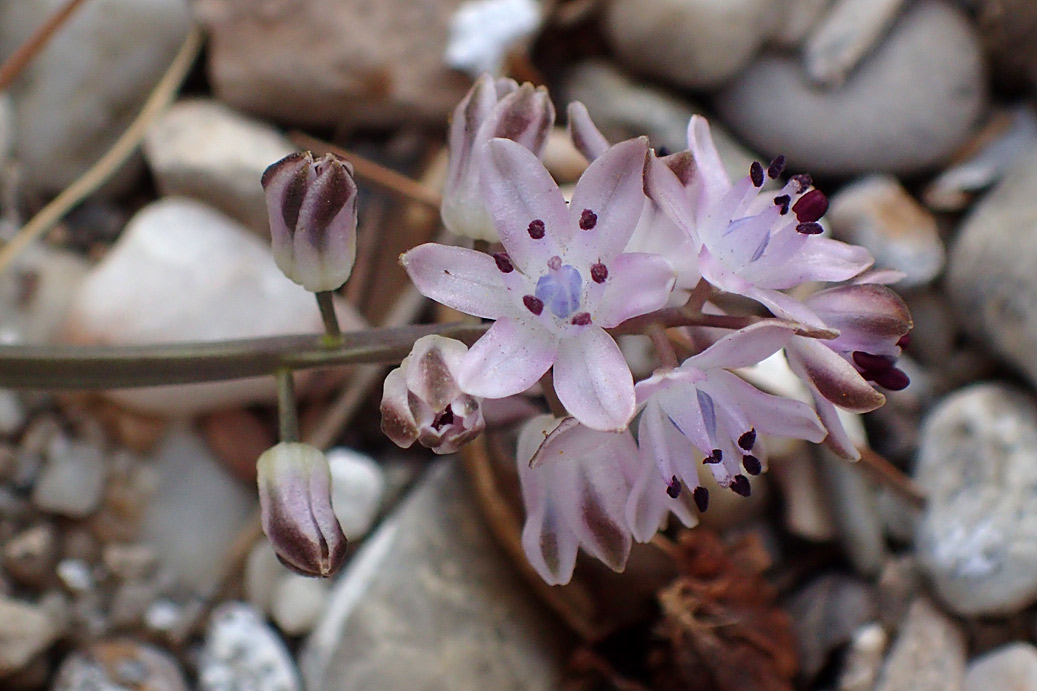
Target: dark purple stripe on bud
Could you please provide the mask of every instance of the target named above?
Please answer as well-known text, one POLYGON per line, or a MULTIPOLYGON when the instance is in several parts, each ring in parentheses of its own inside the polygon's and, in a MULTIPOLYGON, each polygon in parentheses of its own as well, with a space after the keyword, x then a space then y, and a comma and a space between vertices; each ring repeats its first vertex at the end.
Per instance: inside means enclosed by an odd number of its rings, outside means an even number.
POLYGON ((591 230, 596 226, 597 220, 597 215, 589 209, 583 209, 579 221, 579 227, 583 230, 591 230))
POLYGON ((733 477, 730 485, 730 489, 740 496, 747 497, 751 496, 751 486, 747 477, 740 474, 733 477))
POLYGON ((791 201, 791 197, 788 195, 779 195, 773 199, 775 205, 780 207, 780 215, 786 215, 789 210, 789 205, 791 201))
POLYGON ((608 277, 608 268, 602 263, 596 263, 590 267, 590 274, 593 281, 600 284, 604 282, 608 277))
POLYGON ((501 272, 506 274, 514 271, 514 267, 508 255, 504 252, 497 252, 492 255, 497 267, 501 272))
POLYGON ((571 320, 571 324, 579 326, 583 326, 591 324, 591 315, 587 312, 580 312, 573 316, 571 320))
POLYGON ((751 451, 756 442, 757 436, 755 429, 753 428, 739 436, 738 442, 737 442, 740 448, 746 451, 751 451))
POLYGON ((798 220, 806 223, 818 221, 824 215, 828 208, 828 200, 824 193, 817 189, 813 189, 806 193, 794 204, 792 208, 798 220))
POLYGON ((682 485, 676 476, 672 476, 670 481, 667 485, 666 490, 667 495, 671 498, 674 499, 678 498, 682 489, 682 485))
POLYGON ((762 472, 762 463, 758 458, 750 454, 744 455, 742 464, 746 471, 749 475, 756 476, 762 472))
POLYGON ((776 179, 784 173, 786 166, 786 159, 783 154, 779 154, 771 162, 767 170, 768 177, 772 179, 776 179))
POLYGON ((802 234, 809 235, 815 235, 823 233, 823 228, 818 222, 810 222, 808 223, 799 223, 796 227, 796 231, 802 234))
POLYGON ((754 187, 760 188, 764 182, 764 175, 762 165, 757 161, 753 161, 750 167, 750 178, 754 187))
POLYGON ((527 295, 523 297, 523 303, 528 310, 535 315, 539 316, 542 313, 544 305, 540 299, 531 295, 527 295))
POLYGON ((545 235, 546 230, 544 222, 539 219, 535 219, 529 223, 527 231, 531 238, 536 239, 542 239, 545 235))
POLYGON ((695 488, 692 494, 694 502, 699 512, 703 513, 708 509, 709 503, 709 494, 708 489, 700 486, 695 488))

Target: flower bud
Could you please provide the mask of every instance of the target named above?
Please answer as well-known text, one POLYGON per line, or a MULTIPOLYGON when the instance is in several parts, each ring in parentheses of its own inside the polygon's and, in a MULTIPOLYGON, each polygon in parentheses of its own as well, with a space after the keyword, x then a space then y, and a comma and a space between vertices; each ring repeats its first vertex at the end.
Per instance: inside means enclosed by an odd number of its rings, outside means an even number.
POLYGON ((400 367, 389 373, 385 380, 381 407, 383 432, 397 445, 407 449, 415 440, 438 454, 451 453, 480 434, 485 427, 479 399, 464 393, 457 384, 454 374, 467 351, 467 346, 457 341, 434 334, 418 339, 400 367))
POLYGON ((555 111, 545 88, 535 88, 529 83, 520 86, 512 79, 495 79, 488 75, 482 75, 453 112, 449 136, 449 170, 444 190, 441 215, 444 224, 452 233, 489 241, 498 241, 498 234, 485 206, 480 188, 478 159, 485 143, 494 137, 514 140, 540 156, 555 118, 555 111))
POLYGON ((293 442, 282 442, 264 452, 256 462, 262 526, 279 560, 288 568, 303 575, 327 577, 337 572, 345 560, 347 540, 332 509, 330 468, 325 455, 314 446, 293 442))
POLYGON ((287 277, 312 292, 330 291, 341 287, 351 274, 356 251, 357 208, 356 203, 357 189, 351 164, 341 157, 330 153, 317 161, 309 151, 292 154, 269 166, 264 173, 261 181, 265 192, 270 223, 273 254, 277 265, 287 277))

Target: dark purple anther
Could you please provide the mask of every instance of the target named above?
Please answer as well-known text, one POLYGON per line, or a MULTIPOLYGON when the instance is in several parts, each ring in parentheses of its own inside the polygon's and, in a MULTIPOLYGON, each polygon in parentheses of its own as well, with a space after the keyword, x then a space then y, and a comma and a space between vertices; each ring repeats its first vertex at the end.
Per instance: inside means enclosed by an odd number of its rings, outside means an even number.
POLYGON ((797 232, 808 235, 815 235, 823 233, 823 228, 818 222, 810 222, 808 223, 799 223, 796 227, 797 232))
POLYGON ((744 497, 749 497, 751 494, 751 486, 747 478, 740 474, 733 477, 730 486, 731 490, 737 494, 744 497))
POLYGON ((670 498, 675 499, 680 495, 682 489, 682 485, 676 476, 672 476, 670 481, 667 485, 666 492, 670 498))
POLYGON ((535 315, 539 316, 543 312, 544 303, 536 297, 531 295, 527 295, 523 297, 523 303, 528 310, 535 315))
POLYGON ((544 237, 546 230, 544 222, 539 219, 534 219, 529 225, 527 230, 531 238, 536 239, 541 239, 544 237))
POLYGON ((750 454, 743 455, 743 466, 749 475, 756 476, 762 472, 762 463, 758 458, 750 454))
POLYGON ((795 194, 800 194, 807 190, 813 183, 812 177, 808 174, 799 174, 792 176, 791 180, 796 186, 795 194))
POLYGON ((789 209, 789 205, 791 201, 791 197, 788 195, 779 195, 773 199, 775 205, 780 207, 780 215, 786 215, 789 209))
POLYGON ((737 442, 740 448, 746 451, 751 451, 756 441, 757 435, 755 429, 753 428, 741 435, 737 442))
POLYGON ((767 172, 768 177, 772 179, 776 179, 784 173, 786 166, 786 159, 784 155, 780 154, 775 157, 768 167, 767 172))
POLYGON ((871 354, 861 351, 853 351, 852 356, 853 362, 866 373, 878 373, 887 371, 893 368, 895 361, 891 358, 884 356, 871 354))
POLYGON ((506 274, 514 271, 514 267, 508 255, 504 252, 497 252, 492 255, 497 267, 501 272, 506 274))
POLYGON ((762 186, 764 181, 764 176, 762 166, 758 161, 753 161, 750 168, 750 177, 753 185, 758 188, 762 186))
POLYGON ((695 488, 692 494, 694 502, 699 512, 703 513, 708 509, 709 503, 709 494, 708 489, 700 486, 695 488))
POLYGON ((819 190, 813 189, 802 196, 792 207, 793 211, 800 222, 808 223, 817 221, 824 215, 828 208, 829 203, 827 197, 819 190))
POLYGON ((596 226, 597 218, 595 213, 588 209, 583 209, 579 221, 579 227, 583 230, 591 230, 596 226))
POLYGON ((571 320, 571 324, 579 326, 583 326, 591 324, 591 315, 587 312, 581 312, 574 315, 571 320))
POLYGON ((608 277, 608 268, 602 263, 596 263, 591 266, 590 273, 592 280, 597 283, 603 283, 608 277))
POLYGON ((723 458, 723 454, 722 450, 718 449, 712 449, 712 457, 716 463, 722 462, 723 458))
POLYGON ((911 341, 911 333, 906 333, 897 341, 896 345, 902 349, 907 349, 911 341))
POLYGON ((876 384, 888 390, 895 391, 899 391, 904 389, 910 384, 910 380, 907 374, 900 370, 894 367, 886 371, 874 374, 871 378, 876 384))

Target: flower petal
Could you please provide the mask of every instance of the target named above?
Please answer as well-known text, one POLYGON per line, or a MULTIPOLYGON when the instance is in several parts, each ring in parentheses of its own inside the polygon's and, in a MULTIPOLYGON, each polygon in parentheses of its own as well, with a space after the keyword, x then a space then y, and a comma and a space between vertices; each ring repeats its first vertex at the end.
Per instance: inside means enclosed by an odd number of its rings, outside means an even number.
POLYGON ((836 282, 851 279, 867 269, 875 262, 868 249, 819 236, 808 236, 801 246, 788 261, 779 261, 771 265, 767 274, 761 271, 755 281, 759 285, 780 289, 789 288, 808 281, 836 282))
POLYGON ((886 398, 866 382, 852 365, 825 345, 813 339, 796 336, 786 349, 786 356, 793 371, 817 390, 819 394, 841 408, 859 413, 868 412, 882 406, 886 398))
POLYGON ((645 181, 647 194, 669 219, 690 237, 697 245, 701 244, 694 221, 695 217, 695 208, 688 191, 675 172, 662 159, 652 156, 646 169, 645 181))
POLYGON ((632 317, 662 308, 666 303, 673 288, 675 277, 671 264, 660 255, 643 253, 623 253, 607 264, 608 274, 601 296, 592 310, 597 323, 605 328, 611 328, 632 317))
POLYGON ((701 370, 718 369, 734 369, 754 365, 762 361, 785 346, 794 335, 794 331, 790 326, 772 321, 763 321, 730 333, 700 353, 689 358, 682 364, 681 369, 686 370, 693 368, 701 370))
POLYGON ((426 243, 410 250, 400 256, 400 261, 417 288, 423 295, 454 309, 479 317, 495 319, 514 311, 514 304, 505 286, 504 278, 492 257, 486 254, 469 249, 432 243, 426 243))
POLYGON ((593 161, 609 148, 609 142, 601 133, 593 122, 584 104, 575 100, 568 105, 568 126, 572 142, 578 151, 589 161, 593 161))
POLYGON ((548 258, 561 254, 561 247, 566 246, 572 233, 566 203, 557 185, 536 155, 520 144, 506 139, 492 139, 486 144, 481 162, 481 181, 486 207, 493 219, 507 253, 518 268, 527 275, 538 275, 543 272, 548 258), (543 236, 535 239, 530 232, 530 224, 535 221, 543 222, 543 236))
POLYGON ((640 542, 648 542, 658 531, 662 521, 668 512, 675 513, 685 526, 692 527, 697 523, 697 519, 682 497, 672 498, 667 494, 667 483, 673 476, 684 483, 683 492, 698 486, 697 472, 690 462, 693 451, 692 445, 681 435, 655 402, 650 402, 643 413, 639 424, 639 446, 640 472, 633 485, 625 509, 626 518, 634 539, 640 542), (691 465, 691 470, 682 474, 679 469, 691 465))
POLYGON ((648 151, 647 140, 642 137, 621 142, 611 147, 592 162, 577 182, 570 203, 571 243, 566 247, 570 260, 581 258, 589 263, 608 262, 621 252, 631 237, 646 201, 644 193, 644 173, 648 151))
POLYGON ((840 286, 815 293, 806 300, 806 304, 832 328, 839 330, 840 336, 828 345, 834 349, 849 352, 859 350, 878 355, 898 356, 901 350, 894 344, 911 330, 913 323, 907 306, 898 294, 882 285, 872 284, 857 284, 840 286))
POLYGON ((709 373, 710 380, 718 383, 724 388, 726 397, 735 402, 747 419, 759 433, 782 437, 802 439, 816 443, 820 442, 826 437, 826 432, 813 409, 801 401, 766 393, 758 389, 731 372, 720 370, 716 370, 709 373))
POLYGON ((689 149, 693 154, 699 174, 692 183, 697 192, 695 198, 700 204, 706 200, 720 197, 731 187, 731 183, 712 138, 709 124, 705 117, 693 115, 689 121, 688 130, 688 137, 689 149))
POLYGON ((501 398, 522 392, 534 384, 554 362, 558 354, 558 338, 535 324, 504 318, 495 322, 490 328, 470 349, 458 369, 457 380, 462 390, 471 395, 488 398, 501 398))
POLYGON ((593 429, 607 431, 619 431, 626 428, 634 414, 635 400, 633 381, 629 368, 617 344, 602 328, 590 326, 577 335, 567 338, 561 343, 554 369, 554 383, 559 399, 569 412, 583 424, 593 429))

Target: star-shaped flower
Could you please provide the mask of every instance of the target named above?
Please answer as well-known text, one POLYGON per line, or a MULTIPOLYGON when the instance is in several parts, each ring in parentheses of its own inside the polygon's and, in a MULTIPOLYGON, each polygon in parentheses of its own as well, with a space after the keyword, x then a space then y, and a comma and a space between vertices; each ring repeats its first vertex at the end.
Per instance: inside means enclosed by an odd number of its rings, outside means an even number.
POLYGON ((641 137, 619 143, 598 157, 580 177, 569 204, 536 155, 520 144, 500 138, 486 143, 480 180, 487 205, 506 251, 491 255, 467 249, 426 243, 404 254, 400 260, 418 289, 426 296, 460 311, 497 321, 473 346, 457 370, 461 390, 478 397, 501 398, 526 390, 554 365, 554 385, 560 401, 585 426, 599 430, 623 430, 634 413, 634 389, 630 370, 614 339, 604 330, 665 305, 675 279, 668 261, 655 254, 623 253, 644 206, 643 172, 649 147, 641 137))

